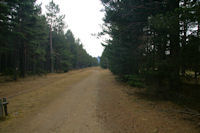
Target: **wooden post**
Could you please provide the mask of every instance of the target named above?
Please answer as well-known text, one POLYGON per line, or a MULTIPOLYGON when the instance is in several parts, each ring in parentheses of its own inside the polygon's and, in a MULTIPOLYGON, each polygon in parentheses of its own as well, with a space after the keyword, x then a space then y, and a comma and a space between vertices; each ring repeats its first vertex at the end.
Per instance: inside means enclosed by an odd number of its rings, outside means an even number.
POLYGON ((3 118, 3 102, 1 98, 0 101, 0 118, 3 118))
POLYGON ((3 98, 3 104, 5 115, 6 116, 8 116, 7 105, 8 103, 6 98, 3 98))

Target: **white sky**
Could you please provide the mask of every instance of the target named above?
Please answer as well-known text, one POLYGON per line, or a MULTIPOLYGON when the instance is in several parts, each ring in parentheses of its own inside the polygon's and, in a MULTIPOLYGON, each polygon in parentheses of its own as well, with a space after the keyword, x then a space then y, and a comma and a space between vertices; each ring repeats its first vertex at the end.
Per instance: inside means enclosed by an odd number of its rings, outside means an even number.
MULTIPOLYGON (((95 34, 102 31, 101 26, 103 22, 102 18, 104 17, 104 13, 99 11, 104 8, 103 7, 100 1, 101 0, 54 0, 55 3, 60 5, 59 6, 61 11, 61 14, 65 14, 65 22, 68 27, 67 29, 72 29, 70 30, 74 33, 75 37, 80 39, 84 46, 84 47, 89 54, 95 57, 100 56, 101 56, 103 49, 102 45, 101 47, 101 41, 103 40, 100 40, 90 34, 96 33, 95 34)), ((45 5, 46 5, 52 0, 37 0, 38 3, 42 3, 43 14, 44 12, 45 14, 45 5)))

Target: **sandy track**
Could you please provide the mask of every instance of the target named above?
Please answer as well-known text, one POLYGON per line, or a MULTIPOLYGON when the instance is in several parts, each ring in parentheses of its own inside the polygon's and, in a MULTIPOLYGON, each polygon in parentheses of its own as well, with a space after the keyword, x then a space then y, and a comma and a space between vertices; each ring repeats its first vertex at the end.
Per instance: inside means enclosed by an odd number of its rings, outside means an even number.
POLYGON ((53 133, 100 133, 104 132, 101 127, 98 123, 96 115, 96 110, 97 100, 96 100, 98 89, 97 85, 98 77, 98 72, 94 72, 88 77, 79 82, 73 86, 68 89, 67 91, 60 95, 58 99, 56 99, 50 103, 47 107, 43 109, 43 111, 39 113, 29 122, 25 125, 22 125, 27 128, 19 128, 19 133, 35 132, 46 133, 46 132, 53 133))
MULTIPOLYGON (((99 68, 91 68, 89 69, 85 69, 81 71, 76 71, 72 73, 68 73, 51 77, 46 76, 47 80, 41 79, 43 78, 33 81, 35 82, 32 90, 15 96, 9 100, 10 102, 9 107, 10 117, 5 121, 0 122, 0 132, 9 133, 199 133, 196 128, 186 121, 183 121, 177 117, 169 117, 169 115, 158 111, 149 107, 149 105, 144 101, 130 100, 123 90, 127 87, 122 85, 114 80, 114 76, 106 70, 103 70, 99 68)), ((19 86, 23 87, 32 85, 34 84, 25 82, 19 86)), ((9 84, 3 86, 10 86, 9 89, 13 86, 9 84)), ((13 92, 11 89, 9 92, 13 92)))
POLYGON ((10 98, 10 103, 14 103, 18 102, 18 104, 12 104, 8 106, 12 106, 11 111, 11 118, 1 124, 0 132, 21 133, 67 133, 100 133, 105 132, 101 126, 98 122, 96 115, 96 111, 98 87, 97 84, 99 79, 99 73, 98 68, 94 68, 90 70, 79 71, 68 76, 62 76, 62 78, 43 86, 43 85, 39 88, 18 96, 18 95, 11 99, 10 98), (22 112, 19 112, 20 105, 22 109, 23 108, 22 112), (17 112, 17 118, 14 117, 17 112), (25 102, 22 100, 28 100, 25 102))

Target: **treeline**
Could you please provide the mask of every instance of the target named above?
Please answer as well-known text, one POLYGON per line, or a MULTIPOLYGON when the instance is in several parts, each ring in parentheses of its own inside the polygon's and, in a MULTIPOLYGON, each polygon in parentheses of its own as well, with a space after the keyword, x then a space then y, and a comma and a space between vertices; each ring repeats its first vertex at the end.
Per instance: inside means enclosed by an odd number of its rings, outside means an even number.
POLYGON ((73 33, 69 30, 65 33, 64 31, 65 25, 63 21, 65 15, 59 15, 60 10, 58 5, 57 5, 52 1, 46 6, 47 10, 47 14, 42 16, 41 11, 41 5, 37 5, 35 0, 1 0, 0 3, 0 73, 4 75, 9 75, 14 76, 15 80, 19 76, 23 77, 29 74, 38 74, 50 72, 66 72, 71 69, 74 69, 88 67, 95 65, 97 65, 97 59, 90 56, 83 48, 83 46, 79 40, 74 38, 73 33))
POLYGON ((112 72, 120 77, 124 80, 135 80, 134 82, 140 80, 147 83, 153 83, 157 84, 159 89, 163 89, 165 85, 169 89, 174 89, 178 87, 184 79, 198 78, 200 70, 200 0, 101 0, 105 8, 106 15, 104 19, 104 30, 103 34, 109 34, 111 39, 104 44, 105 48, 101 58, 101 66, 104 68, 109 68, 112 72), (195 72, 194 77, 188 77, 190 72, 195 72))

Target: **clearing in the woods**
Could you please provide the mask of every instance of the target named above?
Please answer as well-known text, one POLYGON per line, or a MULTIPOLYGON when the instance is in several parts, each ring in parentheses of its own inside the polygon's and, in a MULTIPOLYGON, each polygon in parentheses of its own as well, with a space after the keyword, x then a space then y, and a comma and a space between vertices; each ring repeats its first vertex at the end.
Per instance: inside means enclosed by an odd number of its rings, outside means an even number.
POLYGON ((185 117, 181 114, 177 112, 169 112, 168 109, 180 110, 182 109, 169 102, 156 102, 148 101, 138 97, 133 92, 131 96, 126 93, 129 89, 133 90, 136 88, 131 88, 116 81, 114 77, 108 70, 104 70, 97 67, 95 68, 90 68, 79 70, 77 70, 62 74, 51 74, 41 77, 31 77, 20 80, 16 82, 2 83, 0 85, 0 97, 8 97, 9 103, 8 107, 9 111, 9 117, 0 121, 0 132, 5 133, 199 133, 199 127, 192 122, 184 119, 185 117))

